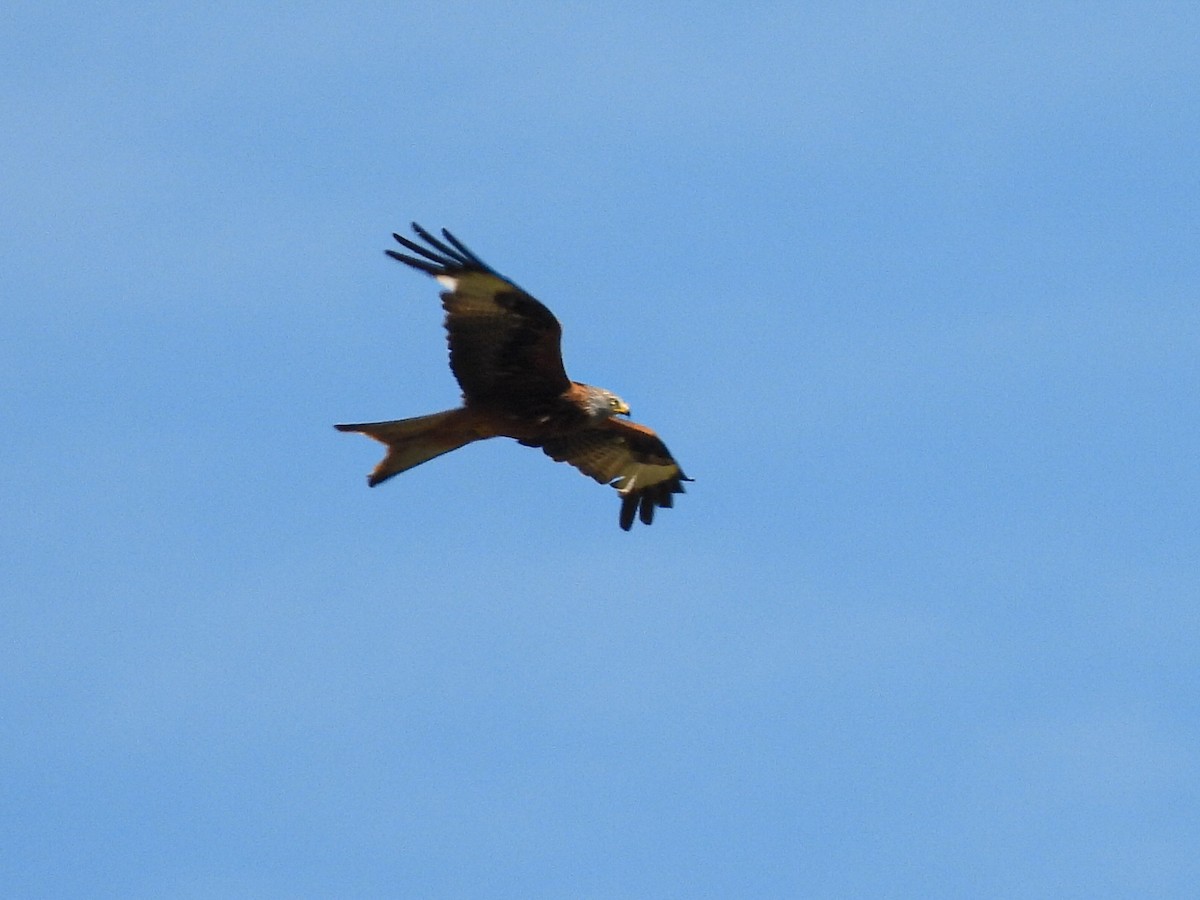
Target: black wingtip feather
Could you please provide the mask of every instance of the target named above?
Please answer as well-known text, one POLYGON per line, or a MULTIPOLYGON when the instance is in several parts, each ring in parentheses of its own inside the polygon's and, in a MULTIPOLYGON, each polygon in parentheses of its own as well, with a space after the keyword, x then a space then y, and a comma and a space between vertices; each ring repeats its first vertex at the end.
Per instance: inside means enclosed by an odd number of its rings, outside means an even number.
POLYGON ((619 520, 620 526, 624 531, 629 531, 632 527, 638 504, 638 500, 637 496, 626 496, 622 498, 622 503, 619 520))
POLYGON ((416 253, 428 260, 443 267, 447 265, 447 260, 443 257, 437 255, 427 248, 401 235, 393 233, 394 239, 407 249, 416 253))
POLYGON ((487 267, 477 256, 449 231, 443 228, 441 233, 449 243, 457 250, 461 253, 464 258, 472 264, 486 270, 487 267))
POLYGON ((414 230, 423 240, 443 254, 447 259, 460 266, 471 267, 470 259, 446 244, 417 224, 413 223, 414 230))
POLYGON ((422 258, 418 259, 395 251, 385 251, 390 257, 434 276, 476 271, 491 274, 497 274, 448 230, 442 228, 443 241, 414 221, 411 225, 414 232, 428 247, 398 233, 393 233, 393 238, 404 248, 422 258))
POLYGON ((681 475, 675 478, 649 487, 635 493, 623 495, 619 521, 622 529, 629 531, 636 518, 647 525, 652 525, 657 508, 670 509, 674 507, 674 495, 686 492, 681 481, 690 480, 681 475))
POLYGON ((385 254, 390 257, 405 264, 424 272, 432 276, 443 274, 444 270, 443 266, 400 253, 392 250, 385 250, 385 254))

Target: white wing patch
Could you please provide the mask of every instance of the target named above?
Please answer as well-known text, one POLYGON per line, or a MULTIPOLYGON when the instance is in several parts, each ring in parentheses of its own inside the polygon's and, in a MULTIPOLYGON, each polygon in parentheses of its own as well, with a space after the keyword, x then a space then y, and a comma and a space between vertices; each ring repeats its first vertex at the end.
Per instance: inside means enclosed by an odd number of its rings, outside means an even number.
POLYGON ((642 487, 659 483, 673 476, 676 470, 675 465, 658 465, 643 463, 631 463, 626 473, 619 477, 613 484, 622 496, 626 495, 642 487))
POLYGON ((436 281, 451 291, 457 290, 458 283, 459 279, 455 277, 443 274, 435 276, 436 281))

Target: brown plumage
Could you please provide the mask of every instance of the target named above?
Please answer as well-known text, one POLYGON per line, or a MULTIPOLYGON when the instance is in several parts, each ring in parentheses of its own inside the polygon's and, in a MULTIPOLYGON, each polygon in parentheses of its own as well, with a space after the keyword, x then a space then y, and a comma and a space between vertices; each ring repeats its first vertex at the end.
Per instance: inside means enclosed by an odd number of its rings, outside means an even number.
POLYGON ((393 258, 430 275, 448 289, 441 294, 452 371, 462 389, 463 407, 427 416, 383 422, 336 425, 340 431, 363 433, 387 445, 387 454, 367 479, 371 487, 401 472, 477 440, 501 436, 541 449, 555 461, 567 462, 600 483, 615 486, 622 498, 619 524, 628 531, 636 517, 651 525, 656 507, 670 508, 687 478, 662 441, 650 428, 615 417, 630 413, 627 404, 611 392, 568 379, 561 355, 561 326, 550 310, 529 294, 495 272, 445 229, 440 240, 413 222, 412 228, 425 245, 397 234, 392 236, 411 253, 385 251, 393 258))

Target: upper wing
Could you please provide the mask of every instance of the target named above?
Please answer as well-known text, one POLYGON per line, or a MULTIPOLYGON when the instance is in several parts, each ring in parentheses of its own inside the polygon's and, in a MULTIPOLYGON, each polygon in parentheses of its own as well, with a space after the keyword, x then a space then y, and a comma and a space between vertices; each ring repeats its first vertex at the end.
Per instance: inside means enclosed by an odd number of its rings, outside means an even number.
POLYGON ((672 508, 674 494, 684 492, 683 481, 690 482, 661 439, 650 428, 622 419, 608 418, 603 425, 535 443, 555 460, 568 463, 602 484, 612 484, 623 497, 619 522, 622 529, 630 530, 636 513, 644 524, 651 525, 656 507, 672 508))
POLYGON ((570 384, 561 357, 561 326, 552 313, 540 302, 490 268, 444 228, 442 241, 413 222, 413 230, 429 247, 395 233, 394 238, 417 257, 388 249, 387 255, 433 276, 449 290, 441 293, 450 352, 450 366, 463 391, 464 401, 499 404, 515 411, 531 410, 566 390, 570 384))

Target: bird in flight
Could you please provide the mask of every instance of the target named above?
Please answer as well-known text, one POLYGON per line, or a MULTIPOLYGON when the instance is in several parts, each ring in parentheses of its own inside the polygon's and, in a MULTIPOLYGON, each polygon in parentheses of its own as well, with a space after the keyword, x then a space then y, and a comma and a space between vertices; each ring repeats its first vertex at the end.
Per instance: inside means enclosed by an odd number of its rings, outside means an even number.
POLYGON ((614 486, 621 498, 619 526, 628 532, 636 517, 649 526, 657 508, 670 508, 688 479, 661 439, 649 428, 628 420, 629 406, 611 391, 569 380, 561 357, 561 325, 547 307, 484 263, 448 230, 442 230, 440 239, 413 222, 412 229, 425 245, 396 233, 393 237, 409 253, 387 250, 387 255, 435 278, 445 289, 441 294, 452 371, 462 390, 462 407, 425 416, 381 422, 335 425, 339 431, 362 433, 386 445, 388 452, 367 478, 372 487, 395 475, 475 441, 504 436, 542 450, 555 461, 566 462, 602 484, 614 486))

